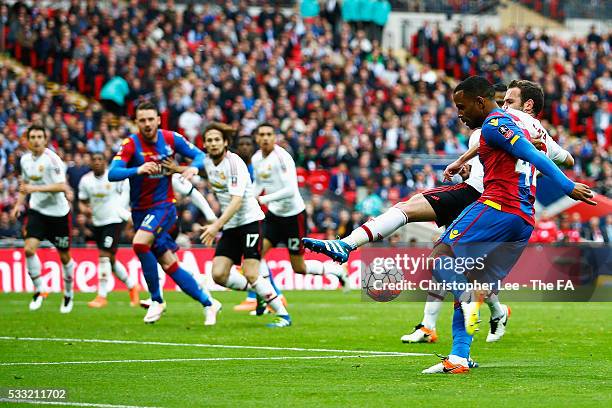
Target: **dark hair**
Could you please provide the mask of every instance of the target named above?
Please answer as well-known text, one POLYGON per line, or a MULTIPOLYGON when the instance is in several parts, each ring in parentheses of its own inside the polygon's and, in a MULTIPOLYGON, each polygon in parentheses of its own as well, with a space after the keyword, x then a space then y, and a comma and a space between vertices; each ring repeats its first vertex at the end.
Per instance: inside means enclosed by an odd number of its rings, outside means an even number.
POLYGON ((495 83, 493 86, 495 93, 502 92, 506 92, 508 88, 506 84, 502 82, 497 82, 499 83, 495 83))
POLYGON ((508 86, 508 88, 518 88, 521 92, 521 104, 523 104, 529 99, 533 100, 533 111, 536 116, 542 111, 544 103, 544 94, 542 89, 540 85, 534 82, 526 80, 513 80, 508 86))
POLYGON ((44 126, 37 124, 33 124, 27 129, 26 134, 26 139, 29 139, 29 136, 32 131, 42 131, 46 139, 48 137, 47 132, 44 126))
POLYGON ((482 97, 493 101, 495 95, 495 91, 493 87, 488 80, 482 77, 478 76, 471 76, 457 85, 455 88, 453 93, 456 93, 460 91, 463 91, 465 95, 473 98, 478 97, 482 97))
POLYGON ((215 130, 221 133, 224 140, 228 142, 228 146, 232 143, 236 130, 230 126, 226 124, 218 122, 213 122, 207 126, 204 131, 203 135, 205 136, 210 130, 215 130))
POLYGON ((265 127, 269 127, 275 130, 275 126, 268 122, 261 122, 255 129, 255 133, 253 134, 257 135, 259 132, 260 128, 265 127))
POLYGON ((135 109, 135 113, 136 115, 139 110, 154 110, 158 115, 159 113, 156 105, 149 101, 144 101, 137 105, 135 109))

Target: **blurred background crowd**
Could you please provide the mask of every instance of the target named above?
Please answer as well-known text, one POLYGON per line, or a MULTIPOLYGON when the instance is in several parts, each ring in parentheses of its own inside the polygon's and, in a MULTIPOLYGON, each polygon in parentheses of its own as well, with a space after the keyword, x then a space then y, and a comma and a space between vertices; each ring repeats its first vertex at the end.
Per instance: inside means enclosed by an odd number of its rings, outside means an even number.
MULTIPOLYGON (((360 13, 358 9, 345 9, 352 1, 303 1, 290 11, 269 3, 256 9, 235 1, 180 7, 172 1, 110 1, 104 7, 95 1, 71 1, 67 7, 31 7, 21 2, 0 4, 0 49, 13 59, 0 62, 0 239, 21 237, 21 224, 7 216, 16 200, 20 157, 25 151, 23 132, 33 122, 43 123, 51 132, 51 144, 68 165, 68 180, 76 200, 79 179, 89 171, 89 153, 102 152, 110 159, 131 129, 130 117, 139 101, 152 100, 161 111, 162 127, 178 131, 202 147, 201 132, 212 121, 227 122, 247 136, 264 120, 275 125, 279 143, 294 156, 307 209, 310 232, 327 237, 344 236, 361 223, 417 192, 441 185, 443 166, 465 150, 470 131, 458 121, 451 97, 456 82, 471 75, 484 75, 494 83, 526 78, 542 84, 546 99, 541 120, 550 133, 577 161, 568 174, 594 187, 599 193, 612 196, 612 133, 610 125, 612 80, 611 33, 593 30, 582 38, 563 39, 539 30, 511 28, 500 32, 469 27, 425 23, 412 37, 409 49, 392 50, 381 47, 381 34, 391 9, 399 2, 375 1, 377 13, 360 13)), ((570 215, 563 218, 542 216, 533 238, 543 242, 590 240, 609 242, 612 238, 612 218, 586 220, 570 215)), ((197 242, 193 224, 206 221, 188 199, 178 198, 183 243, 197 242)), ((90 221, 74 207, 74 243, 81 244, 91 239, 90 221)), ((209 198, 216 212, 219 208, 204 179, 195 184, 209 198)), ((419 12, 420 2, 409 2, 419 12)), ((132 238, 127 228, 123 241, 132 238)))

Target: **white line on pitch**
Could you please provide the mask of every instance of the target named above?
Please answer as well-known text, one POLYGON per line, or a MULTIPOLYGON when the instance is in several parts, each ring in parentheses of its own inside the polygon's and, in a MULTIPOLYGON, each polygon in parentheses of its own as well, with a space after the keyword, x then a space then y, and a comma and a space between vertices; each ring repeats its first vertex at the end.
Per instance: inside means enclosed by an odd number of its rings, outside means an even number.
POLYGON ((136 363, 153 363, 176 362, 218 361, 263 360, 304 360, 327 359, 362 358, 393 357, 405 357, 404 355, 384 354, 370 354, 366 355, 343 355, 321 356, 282 356, 260 357, 228 357, 206 358, 180 358, 158 359, 136 359, 114 360, 71 361, 45 362, 10 362, 0 363, 0 366, 27 366, 50 365, 69 365, 92 364, 136 363))
POLYGON ((31 404, 48 405, 71 406, 87 407, 108 408, 156 408, 154 407, 146 407, 126 405, 115 405, 111 404, 91 403, 68 402, 60 401, 47 401, 24 399, 18 399, 0 398, 0 402, 13 403, 24 403, 31 404))
POLYGON ((286 347, 258 346, 236 345, 210 344, 186 343, 177 343, 146 341, 122 340, 92 339, 54 338, 18 337, 0 336, 0 340, 17 341, 39 341, 62 342, 85 343, 125 344, 140 345, 168 346, 175 347, 191 347, 214 348, 237 349, 271 350, 286 351, 319 352, 350 353, 385 355, 418 356, 431 356, 431 353, 414 353, 383 351, 351 350, 325 349, 286 347))

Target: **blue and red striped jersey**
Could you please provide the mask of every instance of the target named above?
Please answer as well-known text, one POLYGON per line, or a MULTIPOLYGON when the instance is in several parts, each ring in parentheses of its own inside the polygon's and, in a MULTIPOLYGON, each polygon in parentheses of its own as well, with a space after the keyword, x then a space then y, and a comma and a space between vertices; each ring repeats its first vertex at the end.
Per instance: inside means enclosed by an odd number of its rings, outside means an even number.
POLYGON ((170 174, 164 173, 152 175, 139 175, 134 171, 128 175, 120 176, 116 170, 120 168, 137 168, 147 162, 160 163, 167 158, 173 158, 178 153, 193 160, 191 165, 200 169, 203 168, 204 153, 198 149, 181 135, 175 132, 159 129, 156 143, 150 143, 139 134, 133 134, 123 140, 121 148, 114 158, 109 173, 109 179, 115 179, 130 178, 130 198, 132 210, 141 210, 151 208, 164 203, 171 203, 175 201, 170 174))
POLYGON ((511 154, 512 148, 519 138, 525 138, 529 141, 531 136, 516 124, 508 113, 500 109, 495 109, 486 118, 482 128, 478 154, 484 168, 484 191, 478 201, 504 212, 510 213, 520 216, 532 225, 534 224, 535 178, 535 166, 511 154))

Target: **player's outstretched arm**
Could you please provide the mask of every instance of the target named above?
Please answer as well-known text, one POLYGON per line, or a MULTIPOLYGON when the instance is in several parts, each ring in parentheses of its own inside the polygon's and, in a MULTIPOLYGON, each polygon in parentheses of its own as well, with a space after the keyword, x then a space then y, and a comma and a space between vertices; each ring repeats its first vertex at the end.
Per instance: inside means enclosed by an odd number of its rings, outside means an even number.
POLYGON ((471 147, 456 160, 452 163, 447 166, 444 172, 444 179, 449 180, 456 174, 460 172, 466 163, 473 158, 477 156, 479 144, 474 145, 476 146, 471 147))
POLYGON ((175 132, 174 134, 175 146, 175 150, 182 155, 191 159, 192 161, 189 167, 182 171, 182 176, 187 180, 189 180, 200 171, 204 169, 204 164, 205 154, 182 136, 175 132))
POLYGON ((553 161, 541 152, 536 149, 534 145, 525 138, 521 130, 512 121, 502 124, 500 120, 499 126, 494 126, 488 123, 482 128, 482 135, 487 143, 506 151, 515 157, 532 164, 543 174, 551 178, 560 188, 566 195, 591 205, 596 205, 596 202, 592 201, 593 193, 586 185, 579 183, 575 183, 571 180, 557 167, 553 161), (500 128, 505 125, 505 129, 500 128))

